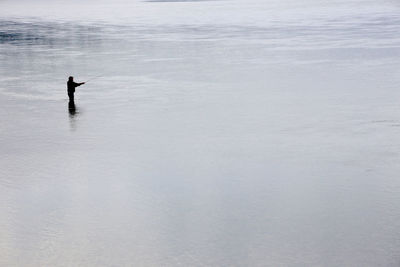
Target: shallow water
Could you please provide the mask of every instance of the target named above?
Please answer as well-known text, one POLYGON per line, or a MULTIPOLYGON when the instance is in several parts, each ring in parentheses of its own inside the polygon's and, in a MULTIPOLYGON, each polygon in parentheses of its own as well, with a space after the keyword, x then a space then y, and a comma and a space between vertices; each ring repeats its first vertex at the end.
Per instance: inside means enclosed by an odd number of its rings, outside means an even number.
POLYGON ((400 154, 399 58, 400 52, 400 5, 395 1, 265 1, 70 1, 1 1, 0 9, 0 266, 398 266, 400 262, 400 154), (100 76, 77 88, 75 113, 69 112, 65 82, 70 74, 79 82, 100 76))

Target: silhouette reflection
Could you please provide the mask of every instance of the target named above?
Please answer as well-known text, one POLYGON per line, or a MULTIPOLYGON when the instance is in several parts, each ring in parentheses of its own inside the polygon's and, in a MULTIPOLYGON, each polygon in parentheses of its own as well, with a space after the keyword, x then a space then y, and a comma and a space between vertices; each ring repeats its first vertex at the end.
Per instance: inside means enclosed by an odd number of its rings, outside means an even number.
POLYGON ((75 116, 76 114, 76 107, 74 101, 69 101, 68 106, 69 113, 71 116, 75 116))
POLYGON ((79 112, 77 112, 77 109, 75 104, 74 101, 69 101, 68 105, 68 109, 70 122, 70 129, 71 131, 75 131, 76 129, 76 117, 79 112))

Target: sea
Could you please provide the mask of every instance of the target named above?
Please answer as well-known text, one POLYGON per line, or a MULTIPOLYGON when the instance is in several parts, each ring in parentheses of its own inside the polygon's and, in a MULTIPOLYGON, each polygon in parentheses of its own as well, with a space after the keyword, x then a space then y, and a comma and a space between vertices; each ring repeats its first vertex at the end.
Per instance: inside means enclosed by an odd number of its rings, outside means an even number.
POLYGON ((0 0, 0 266, 294 266, 400 266, 400 2, 394 0, 70 0, 0 0), (69 76, 85 84, 76 88, 74 109, 69 106, 66 83, 69 76))

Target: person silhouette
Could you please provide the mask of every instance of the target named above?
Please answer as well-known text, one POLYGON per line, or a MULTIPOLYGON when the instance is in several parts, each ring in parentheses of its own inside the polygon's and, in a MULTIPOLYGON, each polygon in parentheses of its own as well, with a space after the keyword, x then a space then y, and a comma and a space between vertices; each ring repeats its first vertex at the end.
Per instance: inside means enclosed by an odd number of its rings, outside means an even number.
POLYGON ((85 84, 85 82, 77 83, 75 83, 72 76, 70 76, 67 83, 67 93, 68 91, 69 101, 72 103, 74 103, 74 98, 75 88, 81 85, 85 84))

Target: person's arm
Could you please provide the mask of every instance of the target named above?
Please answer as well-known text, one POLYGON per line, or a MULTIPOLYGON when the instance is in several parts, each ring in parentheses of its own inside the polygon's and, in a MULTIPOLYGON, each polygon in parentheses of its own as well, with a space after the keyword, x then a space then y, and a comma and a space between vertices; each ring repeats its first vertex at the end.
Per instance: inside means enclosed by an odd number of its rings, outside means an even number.
POLYGON ((74 86, 77 87, 83 84, 85 84, 85 82, 81 82, 83 83, 74 83, 74 86))

